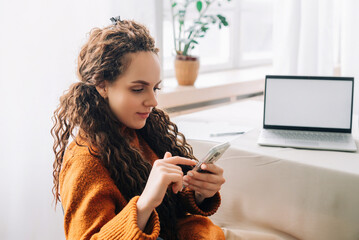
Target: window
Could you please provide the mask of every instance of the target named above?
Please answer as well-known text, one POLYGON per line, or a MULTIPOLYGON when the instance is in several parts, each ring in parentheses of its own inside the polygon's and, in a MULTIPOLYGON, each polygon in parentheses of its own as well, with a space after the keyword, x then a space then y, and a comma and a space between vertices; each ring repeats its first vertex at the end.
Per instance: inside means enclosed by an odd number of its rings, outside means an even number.
MULTIPOLYGON (((199 72, 206 72, 237 68, 249 67, 256 65, 270 64, 272 61, 272 39, 273 17, 273 8, 274 0, 233 0, 228 3, 224 0, 220 7, 214 3, 208 11, 208 13, 221 14, 226 17, 227 21, 229 22, 229 26, 218 30, 218 26, 212 25, 204 38, 199 39, 199 43, 191 53, 200 57, 201 67, 199 72)), ((175 57, 170 0, 164 0, 162 5, 163 9, 162 30, 162 34, 163 68, 165 77, 169 77, 174 75, 174 57, 175 57)), ((196 15, 196 10, 195 6, 189 6, 186 21, 194 19, 196 15)))
POLYGON ((272 46, 273 12, 274 0, 241 0, 241 5, 239 9, 240 13, 239 42, 241 49, 240 54, 239 65, 245 66, 256 65, 266 63, 270 63, 272 58, 272 46))

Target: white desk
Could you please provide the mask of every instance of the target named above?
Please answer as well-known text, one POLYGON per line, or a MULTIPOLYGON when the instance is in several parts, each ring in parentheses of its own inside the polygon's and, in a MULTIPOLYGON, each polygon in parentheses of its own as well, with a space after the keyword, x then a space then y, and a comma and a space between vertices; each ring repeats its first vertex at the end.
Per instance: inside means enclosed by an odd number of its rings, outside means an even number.
MULTIPOLYGON (((222 198, 222 206, 212 218, 214 222, 223 227, 235 229, 241 233, 248 231, 252 232, 271 234, 278 239, 355 239, 359 239, 359 152, 352 153, 272 147, 262 147, 256 143, 262 124, 263 103, 258 101, 244 101, 226 106, 181 116, 172 119, 185 134, 194 148, 195 155, 200 158, 216 141, 232 140, 232 148, 226 152, 218 163, 225 171, 226 182, 221 190, 222 198), (236 128, 240 130, 252 129, 243 135, 210 139, 209 135, 213 130, 217 131, 226 124, 231 128, 236 128)), ((357 146, 359 146, 358 119, 355 115, 353 130, 357 146)))

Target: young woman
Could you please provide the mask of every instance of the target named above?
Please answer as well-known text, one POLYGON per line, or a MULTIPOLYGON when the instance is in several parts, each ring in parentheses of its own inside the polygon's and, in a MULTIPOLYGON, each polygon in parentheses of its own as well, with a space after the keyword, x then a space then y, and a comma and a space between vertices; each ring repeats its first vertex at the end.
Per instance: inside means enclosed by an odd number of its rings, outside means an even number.
POLYGON ((60 99, 60 104, 54 113, 54 125, 51 131, 55 141, 53 149, 56 157, 53 170, 54 182, 53 191, 56 203, 61 200, 64 211, 64 226, 67 239, 224 239, 223 231, 206 217, 216 212, 220 204, 220 196, 218 192, 224 182, 223 169, 213 164, 206 164, 203 168, 207 173, 194 172, 190 170, 196 163, 191 146, 165 113, 157 108, 156 92, 160 85, 160 65, 153 39, 145 27, 133 21, 121 21, 117 19, 114 24, 103 29, 96 28, 91 31, 88 42, 82 48, 78 58, 78 76, 80 81, 71 85, 69 89, 60 99), (68 145, 70 135, 74 140, 68 145))

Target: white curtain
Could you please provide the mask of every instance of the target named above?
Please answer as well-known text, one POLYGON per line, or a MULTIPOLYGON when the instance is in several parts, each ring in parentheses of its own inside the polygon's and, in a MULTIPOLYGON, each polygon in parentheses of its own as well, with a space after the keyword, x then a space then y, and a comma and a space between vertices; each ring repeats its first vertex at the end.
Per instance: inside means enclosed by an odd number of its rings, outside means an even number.
MULTIPOLYGON (((341 3, 341 33, 340 31, 341 51, 340 59, 341 67, 341 74, 344 76, 354 76, 355 78, 354 109, 357 114, 359 114, 359 1, 355 0, 343 0, 341 3)), ((359 124, 358 122, 353 124, 359 124)))
POLYGON ((274 40, 274 54, 273 65, 275 74, 310 75, 317 75, 330 76, 334 75, 349 76, 355 77, 354 112, 359 113, 359 47, 358 43, 359 39, 359 30, 358 26, 359 18, 359 2, 355 0, 276 0, 274 8, 274 30, 273 34, 274 40), (334 71, 339 63, 340 71, 334 71))
POLYGON ((53 197, 51 193, 52 185, 52 165, 54 158, 52 150, 53 140, 49 132, 52 126, 51 116, 59 102, 59 98, 72 82, 77 81, 75 72, 76 68, 76 61, 80 48, 87 38, 87 33, 94 27, 101 27, 111 24, 110 17, 119 15, 123 18, 129 18, 142 22, 148 26, 153 35, 157 35, 155 27, 155 0, 130 1, 120 0, 68 0, 58 1, 36 0, 31 1, 21 0, 14 1, 6 0, 0 2, 0 102, 1 106, 0 131, 0 238, 5 240, 28 239, 64 239, 63 220, 61 208, 57 208, 56 213, 52 204, 53 197))
POLYGON ((277 0, 275 4, 274 18, 274 68, 276 73, 283 74, 323 75, 332 75, 334 67, 334 17, 333 12, 334 0, 277 0))

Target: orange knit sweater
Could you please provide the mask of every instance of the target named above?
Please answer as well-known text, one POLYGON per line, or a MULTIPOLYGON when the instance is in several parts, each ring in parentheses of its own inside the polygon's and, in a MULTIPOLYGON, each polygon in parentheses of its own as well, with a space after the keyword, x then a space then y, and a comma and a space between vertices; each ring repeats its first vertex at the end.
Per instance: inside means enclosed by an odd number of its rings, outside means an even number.
MULTIPOLYGON (((66 238, 71 240, 80 239, 139 239, 154 240, 159 236, 160 230, 159 218, 157 212, 153 211, 147 223, 145 230, 141 231, 137 224, 137 211, 136 204, 139 196, 135 196, 128 203, 124 198, 112 179, 107 169, 101 164, 99 159, 91 155, 86 146, 79 146, 73 141, 68 147, 65 152, 62 168, 60 175, 60 194, 62 203, 64 210, 64 225, 66 238)), ((206 217, 215 213, 220 204, 220 197, 219 193, 204 202, 199 206, 195 203, 194 191, 186 189, 178 193, 185 208, 189 214, 183 218, 178 219, 178 223, 179 235, 181 239, 215 239, 217 240, 224 239, 223 231, 206 217)), ((158 157, 143 139, 138 137, 134 130, 126 130, 127 134, 132 138, 131 145, 139 149, 144 158, 153 164, 158 157)), ((79 144, 90 146, 84 139, 77 137, 76 140, 79 144)))

